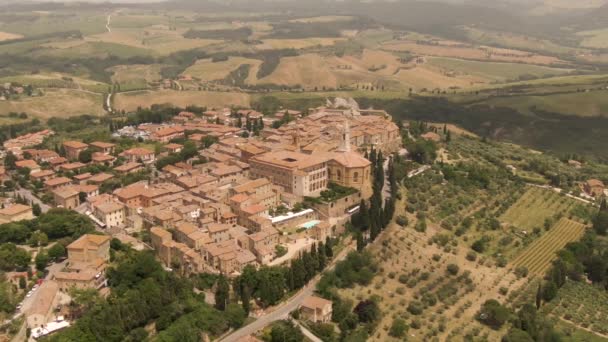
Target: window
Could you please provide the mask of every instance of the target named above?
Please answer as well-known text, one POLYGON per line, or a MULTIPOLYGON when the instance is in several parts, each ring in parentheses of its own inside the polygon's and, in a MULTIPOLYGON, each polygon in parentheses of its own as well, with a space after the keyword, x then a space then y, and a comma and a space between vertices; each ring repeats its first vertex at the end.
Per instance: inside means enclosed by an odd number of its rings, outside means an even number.
POLYGON ((354 182, 358 182, 359 173, 358 172, 354 172, 353 176, 353 180, 354 182))
POLYGON ((337 170, 337 177, 340 182, 341 179, 341 171, 339 170, 337 170))

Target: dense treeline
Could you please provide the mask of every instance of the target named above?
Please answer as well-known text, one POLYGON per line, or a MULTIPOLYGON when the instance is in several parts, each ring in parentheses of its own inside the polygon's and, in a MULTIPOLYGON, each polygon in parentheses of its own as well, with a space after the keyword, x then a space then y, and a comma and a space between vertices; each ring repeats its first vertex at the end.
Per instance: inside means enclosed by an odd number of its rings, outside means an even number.
POLYGON ((245 40, 252 34, 252 30, 248 27, 242 27, 244 28, 232 29, 208 30, 199 30, 191 29, 184 33, 183 37, 190 39, 210 39, 233 40, 245 40))
MULTIPOLYGON (((315 276, 324 269, 333 257, 333 241, 329 237, 325 243, 321 242, 317 245, 313 245, 309 251, 302 252, 297 258, 293 259, 288 267, 281 266, 263 267, 256 269, 251 266, 246 266, 241 275, 235 278, 232 284, 234 295, 234 302, 240 302, 245 312, 249 312, 252 298, 256 300, 264 306, 274 305, 284 298, 285 294, 302 288, 315 276)), ((221 286, 221 277, 216 290, 216 303, 220 297, 220 302, 226 303, 230 302, 225 286, 221 286)))
POLYGON ((362 18, 356 18, 358 19, 329 22, 318 22, 313 24, 306 22, 284 22, 273 24, 273 32, 264 38, 287 39, 299 39, 321 37, 340 37, 343 30, 362 30, 375 27, 374 22, 368 19, 362 18))
POLYGON ((148 336, 148 330, 143 328, 154 321, 157 334, 157 341, 200 341, 203 332, 215 337, 227 330, 230 322, 223 313, 207 305, 202 294, 194 294, 192 282, 165 271, 150 251, 138 252, 128 249, 123 251, 116 266, 109 268, 107 272, 111 293, 107 299, 98 299, 89 309, 73 326, 49 338, 50 341, 142 341, 148 336))
POLYGON ((395 209, 395 201, 398 195, 397 183, 392 158, 388 162, 388 171, 390 191, 390 195, 383 201, 382 193, 385 182, 384 158, 381 151, 373 149, 365 155, 370 161, 372 165, 372 169, 373 181, 372 185, 373 193, 369 201, 369 209, 367 203, 362 200, 359 206, 359 211, 352 216, 351 223, 355 231, 357 238, 357 249, 362 250, 369 242, 373 242, 383 229, 387 227, 393 216, 395 209))
POLYGON ((478 105, 467 107, 447 100, 443 98, 417 98, 409 100, 396 99, 388 100, 364 98, 357 99, 362 108, 371 107, 385 109, 397 120, 407 119, 424 121, 453 123, 484 137, 508 140, 518 144, 554 153, 558 155, 573 154, 581 155, 601 160, 608 160, 608 151, 604 147, 608 142, 608 137, 605 133, 608 129, 608 118, 600 117, 583 117, 536 111, 536 115, 531 117, 509 108, 478 105))
POLYGON ((0 225, 0 243, 6 243, 25 244, 31 239, 32 235, 38 232, 43 233, 50 239, 59 239, 67 237, 75 239, 84 234, 93 232, 95 230, 93 224, 89 218, 74 211, 61 208, 54 208, 32 220, 7 223, 0 225))

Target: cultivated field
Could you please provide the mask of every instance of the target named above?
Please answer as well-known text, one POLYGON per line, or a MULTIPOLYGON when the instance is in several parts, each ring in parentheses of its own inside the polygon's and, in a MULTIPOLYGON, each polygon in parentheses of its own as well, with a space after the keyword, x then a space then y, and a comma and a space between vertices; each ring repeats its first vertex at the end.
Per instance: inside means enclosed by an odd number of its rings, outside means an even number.
POLYGON ((124 84, 141 83, 142 81, 145 83, 157 81, 162 79, 160 72, 163 66, 159 64, 152 64, 148 65, 140 64, 136 65, 118 65, 107 70, 114 73, 111 78, 113 82, 124 84))
POLYGON ((584 37, 584 38, 580 45, 583 47, 602 49, 608 48, 608 29, 601 29, 599 30, 595 30, 578 32, 577 35, 584 37))
POLYGON ((343 38, 305 38, 301 39, 264 39, 261 44, 255 46, 257 50, 280 49, 303 49, 311 47, 320 46, 329 46, 333 45, 337 42, 346 40, 343 38))
POLYGON ((601 334, 604 338, 608 338, 608 293, 604 290, 582 282, 567 281, 565 285, 559 289, 557 297, 550 302, 545 304, 542 310, 550 315, 568 322, 580 328, 589 330, 597 334, 601 334))
POLYGON ((529 233, 535 228, 542 228, 546 220, 551 218, 558 214, 562 214, 567 215, 576 204, 575 200, 562 196, 551 190, 535 187, 531 187, 498 219, 503 223, 507 224, 519 230, 529 233))
POLYGON ((480 44, 504 46, 515 49, 522 49, 528 51, 539 51, 552 54, 575 53, 582 50, 566 46, 559 45, 550 41, 532 37, 505 32, 498 32, 487 30, 482 30, 477 28, 467 27, 467 34, 470 39, 480 44))
POLYGON ((562 94, 534 96, 502 97, 496 97, 483 102, 495 106, 500 106, 513 108, 523 113, 531 113, 530 108, 535 107, 540 110, 568 115, 585 116, 585 117, 594 116, 608 116, 608 91, 602 90, 595 90, 587 92, 575 92, 562 94))
POLYGON ((430 44, 420 44, 414 41, 392 41, 381 45, 383 49, 390 51, 408 52, 420 55, 458 58, 489 61, 512 62, 545 65, 550 65, 556 63, 564 63, 555 57, 540 55, 523 51, 515 50, 510 50, 487 47, 476 47, 457 42, 441 42, 430 44))
POLYGON ((117 110, 134 111, 139 107, 143 108, 147 108, 154 104, 171 104, 175 106, 184 107, 191 105, 214 107, 221 107, 229 105, 242 106, 249 106, 250 102, 249 95, 242 93, 214 92, 196 91, 181 91, 163 90, 161 91, 137 91, 124 93, 120 93, 115 96, 113 105, 117 110))
MULTIPOLYGON (((381 271, 369 286, 350 289, 340 291, 340 296, 352 299, 356 303, 361 300, 373 297, 380 298, 379 305, 383 316, 374 335, 369 339, 373 341, 387 341, 396 340, 388 336, 388 330, 394 318, 403 318, 410 327, 407 336, 407 341, 431 341, 436 337, 441 341, 457 340, 463 336, 475 333, 489 341, 500 340, 501 332, 493 331, 485 328, 474 319, 481 304, 488 299, 505 300, 506 296, 499 293, 500 287, 505 287, 510 292, 519 288, 526 280, 519 280, 505 268, 498 268, 484 265, 485 260, 469 261, 465 258, 468 248, 453 247, 449 250, 427 242, 442 229, 431 223, 425 234, 414 231, 412 223, 407 229, 392 224, 369 249, 380 264, 381 271), (445 270, 450 263, 459 266, 458 275, 449 275, 445 270), (422 309, 420 312, 410 310, 411 305, 416 305, 422 309)), ((396 208, 404 208, 401 203, 396 208)))
POLYGON ((100 115, 104 115, 105 113, 102 107, 102 95, 95 93, 72 89, 58 89, 44 88, 44 96, 36 97, 27 97, 25 96, 18 100, 10 101, 0 101, 0 114, 5 114, 11 112, 25 112, 32 116, 47 119, 53 117, 67 117, 85 114, 100 115))
POLYGON ((430 65, 435 66, 448 73, 452 73, 457 77, 461 77, 461 75, 468 75, 481 78, 488 81, 500 82, 517 81, 523 77, 532 77, 543 78, 566 74, 572 71, 572 69, 563 69, 532 65, 515 63, 478 62, 459 59, 439 57, 432 57, 427 59, 430 65))
POLYGON ((1 32, 0 30, 0 41, 12 40, 15 39, 21 38, 24 36, 17 34, 5 32, 1 32))
MULTIPOLYGON (((563 248, 567 243, 579 240, 584 233, 585 229, 585 225, 566 218, 562 218, 546 233, 540 238, 531 243, 518 257, 513 260, 512 265, 515 267, 526 267, 532 275, 542 276, 555 258, 557 252, 563 248)), ((529 213, 534 211, 529 209, 529 213)))

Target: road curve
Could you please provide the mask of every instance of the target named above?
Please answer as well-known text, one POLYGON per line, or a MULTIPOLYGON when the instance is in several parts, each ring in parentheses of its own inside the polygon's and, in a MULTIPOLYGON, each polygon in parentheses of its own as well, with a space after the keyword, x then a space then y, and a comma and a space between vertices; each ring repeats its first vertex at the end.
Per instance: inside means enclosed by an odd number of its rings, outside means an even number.
MULTIPOLYGON (((305 299, 312 295, 315 289, 317 284, 321 278, 322 273, 314 278, 302 289, 290 299, 276 307, 269 313, 265 314, 252 323, 237 330, 220 340, 223 342, 237 342, 242 338, 252 334, 275 321, 285 319, 288 317, 289 313, 297 309, 305 299)), ((350 244, 335 258, 327 269, 327 270, 332 270, 336 263, 344 259, 353 248, 352 244, 350 244)))

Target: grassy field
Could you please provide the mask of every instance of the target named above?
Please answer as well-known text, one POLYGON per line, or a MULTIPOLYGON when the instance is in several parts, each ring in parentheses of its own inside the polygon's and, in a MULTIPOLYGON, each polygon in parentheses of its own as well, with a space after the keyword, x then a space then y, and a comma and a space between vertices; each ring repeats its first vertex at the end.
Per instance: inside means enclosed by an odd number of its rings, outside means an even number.
POLYGON ((521 230, 525 230, 529 233, 535 228, 542 228, 545 221, 560 213, 567 214, 576 204, 575 200, 562 196, 551 190, 535 187, 531 187, 514 204, 500 217, 500 221, 521 230))
MULTIPOLYGON (((598 340, 606 341, 608 337, 608 293, 604 290, 592 286, 583 282, 578 282, 568 281, 564 286, 559 289, 557 297, 550 302, 545 304, 542 310, 548 314, 571 324, 580 329, 586 329, 598 334, 602 334, 604 339, 596 335, 598 340)), ((586 339, 584 341, 591 341, 586 339)))
POLYGON ((531 243, 518 257, 514 259, 512 263, 514 267, 526 267, 532 275, 543 276, 545 272, 555 258, 557 252, 563 248, 568 243, 580 239, 585 230, 585 225, 562 217, 545 235, 531 243))
POLYGON ((43 90, 45 96, 35 97, 22 97, 21 99, 13 101, 0 101, 0 114, 5 114, 11 112, 25 112, 32 116, 47 119, 53 117, 67 117, 85 114, 100 115, 104 115, 105 113, 102 107, 102 95, 95 93, 72 89, 55 89, 47 88, 43 90))
POLYGON ((551 54, 563 54, 576 52, 580 50, 570 47, 562 46, 550 41, 532 37, 505 32, 496 32, 488 30, 483 30, 476 28, 468 27, 466 29, 468 37, 472 40, 480 44, 495 45, 518 49, 522 49, 528 51, 540 51, 551 54))
POLYGON ((578 32, 577 35, 584 37, 583 41, 581 42, 581 46, 590 48, 603 49, 608 48, 608 29, 598 29, 600 30, 595 30, 578 32))
MULTIPOLYGON (((228 76, 231 72, 235 70, 240 66, 246 64, 250 65, 256 69, 263 61, 238 57, 230 57, 227 61, 215 62, 215 63, 210 59, 199 60, 193 65, 186 69, 182 74, 189 75, 202 81, 210 81, 221 80, 228 76)), ((250 77, 255 75, 250 72, 250 77)))
POLYGON ((428 59, 429 64, 440 68, 444 70, 453 72, 457 74, 471 75, 491 81, 502 82, 517 80, 523 75, 541 78, 565 74, 572 71, 571 69, 560 69, 541 66, 513 63, 502 63, 486 62, 470 61, 451 58, 433 57, 428 59))
POLYGON ((192 91, 180 91, 164 90, 162 91, 138 91, 126 93, 120 93, 115 96, 113 105, 117 110, 134 111, 139 107, 144 108, 150 107, 153 104, 163 104, 167 103, 181 107, 185 107, 189 105, 193 105, 213 107, 220 107, 233 105, 238 106, 250 106, 250 98, 248 94, 240 93, 218 92, 192 91))
POLYGON ((5 32, 0 32, 0 41, 12 40, 15 39, 21 38, 24 36, 17 34, 5 32))
POLYGON ((163 66, 158 64, 145 65, 142 64, 138 65, 120 65, 107 69, 113 73, 111 78, 113 82, 117 82, 121 84, 121 90, 125 90, 125 85, 128 87, 135 84, 145 88, 149 82, 158 81, 162 79, 160 72, 163 66))
POLYGON ((608 116, 608 92, 604 90, 600 91, 593 91, 551 95, 533 96, 499 97, 492 98, 484 102, 489 105, 507 107, 513 108, 523 113, 531 114, 530 108, 535 107, 541 110, 568 115, 585 116, 608 116))

